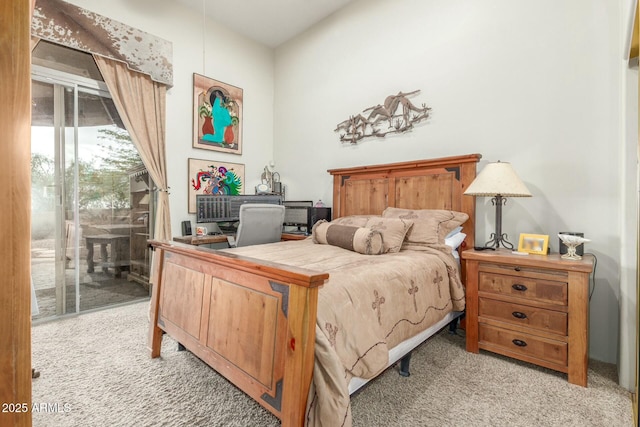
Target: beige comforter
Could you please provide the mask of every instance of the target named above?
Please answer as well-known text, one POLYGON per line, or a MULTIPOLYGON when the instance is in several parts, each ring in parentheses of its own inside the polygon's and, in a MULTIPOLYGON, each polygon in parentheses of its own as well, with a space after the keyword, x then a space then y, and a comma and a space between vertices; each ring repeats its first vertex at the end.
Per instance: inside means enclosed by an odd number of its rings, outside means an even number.
POLYGON ((307 405, 307 426, 351 426, 350 402, 348 384, 352 377, 373 378, 387 367, 389 349, 429 327, 453 310, 461 312, 464 308, 464 290, 459 278, 457 263, 446 248, 415 247, 411 250, 403 250, 397 253, 373 256, 360 254, 329 245, 314 244, 309 238, 303 241, 293 241, 231 249, 234 253, 293 266, 298 266, 329 273, 329 279, 320 290, 316 328, 315 361, 313 380, 307 405))

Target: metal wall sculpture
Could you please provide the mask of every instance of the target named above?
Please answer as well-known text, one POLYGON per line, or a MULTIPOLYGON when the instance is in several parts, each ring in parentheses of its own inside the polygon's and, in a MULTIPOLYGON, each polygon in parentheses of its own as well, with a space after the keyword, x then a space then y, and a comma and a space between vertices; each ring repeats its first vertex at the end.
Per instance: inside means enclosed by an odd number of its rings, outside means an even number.
POLYGON ((423 103, 421 107, 417 107, 407 98, 419 93, 419 89, 408 93, 400 92, 396 95, 391 95, 386 98, 383 105, 379 104, 364 110, 360 114, 352 116, 337 125, 335 132, 340 132, 340 141, 355 144, 364 137, 384 137, 390 133, 401 133, 412 129, 414 124, 428 118, 431 109, 423 103))

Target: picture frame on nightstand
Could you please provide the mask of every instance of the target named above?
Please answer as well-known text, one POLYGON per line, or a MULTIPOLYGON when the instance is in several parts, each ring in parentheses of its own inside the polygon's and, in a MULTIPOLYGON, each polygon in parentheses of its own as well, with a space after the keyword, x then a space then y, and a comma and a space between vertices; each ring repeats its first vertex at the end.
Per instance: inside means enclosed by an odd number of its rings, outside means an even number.
POLYGON ((519 239, 518 252, 523 252, 533 254, 546 255, 548 252, 549 235, 531 234, 521 233, 519 239))

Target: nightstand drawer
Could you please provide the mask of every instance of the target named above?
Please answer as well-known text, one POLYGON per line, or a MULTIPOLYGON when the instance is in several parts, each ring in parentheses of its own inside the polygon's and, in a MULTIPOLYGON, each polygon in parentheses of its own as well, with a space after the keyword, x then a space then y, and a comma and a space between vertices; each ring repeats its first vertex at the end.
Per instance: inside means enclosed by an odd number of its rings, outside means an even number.
POLYGON ((479 299, 479 314, 480 318, 490 318, 501 321, 530 328, 553 333, 563 336, 567 336, 568 322, 566 313, 523 305, 483 298, 479 299))
POLYGON ((505 354, 513 353, 544 360, 551 363, 563 366, 567 366, 568 360, 568 343, 533 336, 525 333, 520 333, 483 324, 479 324, 479 341, 481 346, 493 351, 505 354))
POLYGON ((480 271, 498 274, 544 280, 562 282, 566 282, 568 279, 568 275, 567 271, 560 269, 555 269, 539 268, 527 266, 496 263, 482 263, 478 266, 480 271))
POLYGON ((562 305, 567 305, 568 300, 567 283, 551 281, 499 274, 484 272, 480 272, 478 288, 480 292, 489 292, 529 299, 547 303, 562 305))

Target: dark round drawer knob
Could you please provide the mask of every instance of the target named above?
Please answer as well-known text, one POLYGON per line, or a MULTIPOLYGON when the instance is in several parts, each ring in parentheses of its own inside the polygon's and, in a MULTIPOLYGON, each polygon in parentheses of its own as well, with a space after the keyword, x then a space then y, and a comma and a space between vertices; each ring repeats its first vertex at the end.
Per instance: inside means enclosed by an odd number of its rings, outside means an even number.
POLYGON ((526 319, 527 317, 528 316, 524 313, 516 311, 512 312, 512 314, 513 316, 519 319, 526 319))
POLYGON ((528 289, 525 285, 519 284, 513 284, 512 287, 514 290, 519 291, 526 291, 528 289))
POLYGON ((513 344, 520 347, 526 347, 527 345, 526 341, 515 339, 511 341, 513 342, 513 344))

